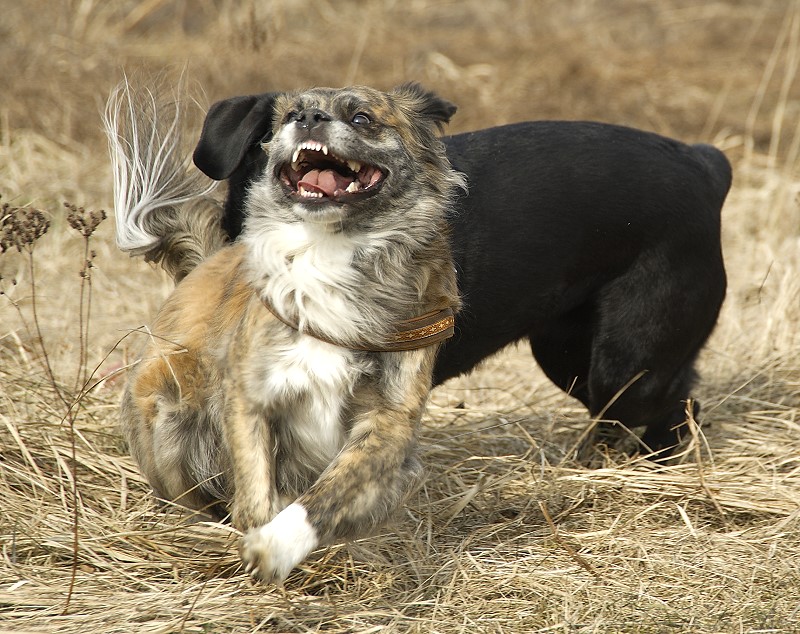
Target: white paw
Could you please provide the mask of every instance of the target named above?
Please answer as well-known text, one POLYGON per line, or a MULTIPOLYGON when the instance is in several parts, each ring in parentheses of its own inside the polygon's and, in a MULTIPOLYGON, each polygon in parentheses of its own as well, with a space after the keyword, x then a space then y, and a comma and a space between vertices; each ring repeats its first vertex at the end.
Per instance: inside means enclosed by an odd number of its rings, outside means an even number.
POLYGON ((301 504, 292 503, 282 511, 270 522, 260 527, 250 530, 243 536, 240 546, 240 555, 246 570, 253 577, 267 583, 281 584, 293 568, 301 562, 318 544, 316 532, 307 519, 306 511, 301 504))

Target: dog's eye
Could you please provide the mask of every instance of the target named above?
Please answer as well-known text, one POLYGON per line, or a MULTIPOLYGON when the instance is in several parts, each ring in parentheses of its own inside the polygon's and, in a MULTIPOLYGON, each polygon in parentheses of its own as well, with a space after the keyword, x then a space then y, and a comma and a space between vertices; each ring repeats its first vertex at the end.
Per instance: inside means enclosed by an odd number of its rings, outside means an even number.
POLYGON ((359 126, 363 125, 367 125, 371 123, 371 118, 366 113, 360 112, 354 115, 351 120, 352 123, 359 126))
POLYGON ((285 119, 284 118, 285 123, 293 122, 298 120, 299 116, 298 112, 297 112, 293 110, 286 114, 285 119))

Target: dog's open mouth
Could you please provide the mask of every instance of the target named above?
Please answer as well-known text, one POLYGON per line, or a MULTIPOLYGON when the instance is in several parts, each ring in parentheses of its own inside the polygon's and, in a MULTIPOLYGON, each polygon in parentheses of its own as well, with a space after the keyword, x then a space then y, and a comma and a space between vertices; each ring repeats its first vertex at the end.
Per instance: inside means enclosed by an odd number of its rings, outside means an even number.
POLYGON ((361 197, 377 192, 385 178, 384 172, 376 166, 338 157, 323 144, 313 141, 305 141, 297 146, 291 161, 280 168, 279 175, 282 182, 291 194, 309 201, 322 201, 348 202, 354 198, 361 197))

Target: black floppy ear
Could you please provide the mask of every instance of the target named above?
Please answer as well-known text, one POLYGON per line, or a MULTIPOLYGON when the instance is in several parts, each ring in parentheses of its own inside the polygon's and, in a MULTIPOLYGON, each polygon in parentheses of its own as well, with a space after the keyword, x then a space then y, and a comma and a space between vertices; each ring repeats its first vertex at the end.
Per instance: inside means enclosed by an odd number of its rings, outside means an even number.
POLYGON ((213 104, 206 115, 199 141, 193 153, 194 164, 205 174, 215 180, 222 180, 227 178, 238 168, 246 153, 256 143, 271 138, 271 131, 275 100, 281 93, 274 92, 257 95, 233 97, 213 104))
POLYGON ((395 88, 393 92, 403 98, 409 99, 412 103, 413 109, 420 115, 434 122, 440 130, 448 123, 457 110, 457 106, 422 87, 419 83, 413 82, 408 82, 395 88))

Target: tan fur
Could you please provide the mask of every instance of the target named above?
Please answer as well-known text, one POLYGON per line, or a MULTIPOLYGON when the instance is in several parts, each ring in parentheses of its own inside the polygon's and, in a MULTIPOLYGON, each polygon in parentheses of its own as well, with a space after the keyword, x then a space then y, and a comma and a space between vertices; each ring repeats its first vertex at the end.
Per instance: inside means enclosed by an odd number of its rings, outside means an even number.
MULTIPOLYGON (((333 123, 311 132, 292 121, 279 126, 270 148, 270 164, 248 202, 250 215, 241 244, 221 247, 206 216, 192 230, 190 205, 161 214, 155 227, 164 251, 161 256, 179 280, 190 269, 160 311, 139 364, 132 371, 122 406, 122 424, 133 454, 158 496, 219 515, 230 512, 234 525, 244 533, 240 552, 247 568, 259 579, 280 582, 316 545, 357 535, 385 520, 401 500, 419 467, 415 454, 417 429, 430 388, 436 345, 403 352, 365 352, 349 346, 357 339, 376 342, 391 331, 392 323, 458 303, 453 266, 448 247, 445 216, 453 188, 460 183, 432 132, 442 121, 421 113, 438 99, 412 86, 387 94, 365 89, 316 89, 287 100, 282 111, 326 109, 333 123), (375 161, 387 175, 385 184, 372 195, 320 207, 287 190, 276 177, 306 133, 331 145, 331 152, 354 152, 358 160, 375 161), (262 298, 293 319, 342 344, 329 343, 290 328, 265 308, 262 298), (383 127, 365 132, 349 125, 353 104, 369 111, 383 127)), ((330 158, 318 157, 325 170, 330 158)))
POLYGON ((169 210, 171 215, 164 214, 157 218, 153 216, 152 220, 157 222, 152 228, 152 232, 165 237, 145 254, 145 259, 157 263, 178 282, 199 265, 208 254, 216 252, 227 243, 227 237, 221 229, 222 208, 219 202, 209 197, 203 196, 169 210))
MULTIPOLYGON (((164 420, 166 412, 175 413, 176 425, 191 412, 201 411, 213 392, 221 389, 220 378, 214 370, 213 350, 208 347, 228 337, 240 318, 242 310, 252 298, 252 290, 237 274, 242 261, 243 248, 237 245, 218 252, 178 286, 160 312, 152 328, 152 335, 139 363, 131 372, 128 389, 124 397, 122 418, 123 430, 130 443, 132 452, 159 497, 178 501, 186 506, 202 509, 217 501, 214 496, 204 495, 192 476, 171 461, 161 462, 162 453, 156 450, 155 433, 175 435, 175 443, 170 443, 166 450, 172 450, 183 442, 183 436, 196 434, 190 425, 185 429, 156 430, 156 426, 169 427, 170 423, 164 420)), ((225 468, 226 461, 220 461, 213 472, 203 474, 202 480, 213 477, 225 468)), ((221 430, 213 429, 213 437, 219 437, 221 430)))

